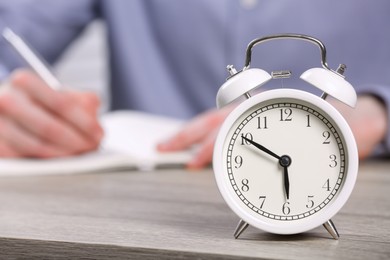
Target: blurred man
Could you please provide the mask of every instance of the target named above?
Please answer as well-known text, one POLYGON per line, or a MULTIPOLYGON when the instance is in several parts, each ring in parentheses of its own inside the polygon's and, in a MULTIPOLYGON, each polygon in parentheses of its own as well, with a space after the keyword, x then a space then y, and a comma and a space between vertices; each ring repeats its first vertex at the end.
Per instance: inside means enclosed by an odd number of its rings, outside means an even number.
MULTIPOLYGON (((227 0, 205 1, 180 1, 132 0, 101 1, 85 0, 73 1, 26 0, 22 1, 0 1, 0 29, 8 26, 21 35, 51 63, 55 62, 68 44, 78 36, 85 26, 97 17, 107 22, 111 80, 111 109, 134 109, 188 119, 194 117, 182 131, 159 146, 159 150, 166 151, 184 149, 196 143, 201 143, 199 152, 190 163, 189 167, 201 168, 211 161, 212 148, 217 130, 232 107, 218 111, 214 109, 216 92, 226 77, 225 66, 233 63, 238 69, 243 66, 246 45, 254 38, 285 32, 307 34, 322 39, 328 50, 328 61, 333 70, 340 62, 348 65, 347 78, 360 93, 356 110, 352 110, 338 103, 333 102, 345 116, 350 124, 356 137, 361 158, 376 154, 390 154, 390 133, 388 128, 390 93, 389 35, 381 29, 390 19, 387 13, 390 2, 381 0, 373 4, 366 1, 313 1, 247 1, 227 0)), ((37 157, 46 158, 80 153, 95 149, 101 140, 103 133, 97 119, 98 100, 94 94, 68 91, 55 92, 49 88, 34 74, 24 70, 12 73, 16 69, 25 65, 4 42, 0 42, 0 75, 11 82, 11 88, 3 89, 0 98, 0 155, 4 157, 37 157)), ((320 66, 318 49, 301 42, 286 41, 265 44, 253 53, 252 67, 260 67, 268 71, 287 69, 292 70, 294 77, 284 83, 291 87, 316 92, 297 78, 307 68, 320 66)))

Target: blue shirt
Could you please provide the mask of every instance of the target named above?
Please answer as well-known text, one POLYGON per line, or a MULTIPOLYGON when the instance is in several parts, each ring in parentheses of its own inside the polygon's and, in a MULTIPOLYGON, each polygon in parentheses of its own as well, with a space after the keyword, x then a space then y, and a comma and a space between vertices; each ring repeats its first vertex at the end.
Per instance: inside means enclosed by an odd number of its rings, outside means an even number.
MULTIPOLYGON (((215 106, 216 92, 227 76, 226 65, 233 64, 240 70, 244 63, 246 46, 254 38, 277 33, 296 33, 312 35, 323 41, 328 51, 328 65, 335 70, 340 62, 347 64, 346 77, 359 92, 371 93, 383 99, 386 104, 390 104, 390 35, 387 27, 390 23, 390 0, 367 1, 345 0, 310 1, 306 0, 293 1, 289 0, 270 1, 206 0, 187 1, 179 0, 160 1, 156 0, 109 0, 104 1, 84 0, 43 0, 37 1, 19 0, 15 1, 0 1, 0 30, 5 24, 26 38, 49 62, 54 62, 65 48, 83 29, 93 19, 100 18, 105 21, 108 29, 111 98, 112 109, 134 109, 182 118, 189 118, 200 112, 215 106)), ((298 79, 300 74, 311 67, 320 67, 320 53, 316 46, 300 41, 285 40, 262 44, 254 49, 251 66, 262 68, 270 72, 276 70, 292 70, 293 78, 283 81, 283 86, 304 89, 317 94, 317 90, 298 79)), ((24 64, 4 42, 0 41, 0 69, 4 74, 24 64)), ((271 85, 278 87, 282 85, 282 80, 275 80, 271 85)), ((390 151, 390 138, 386 138, 386 148, 390 151)))

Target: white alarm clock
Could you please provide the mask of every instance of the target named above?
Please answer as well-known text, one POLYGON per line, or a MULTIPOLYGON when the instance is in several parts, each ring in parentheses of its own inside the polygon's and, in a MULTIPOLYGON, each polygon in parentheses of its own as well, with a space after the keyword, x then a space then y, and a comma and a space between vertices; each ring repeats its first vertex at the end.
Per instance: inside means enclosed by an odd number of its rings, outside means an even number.
POLYGON ((322 42, 310 36, 295 34, 283 34, 270 36, 253 40, 247 47, 245 67, 239 73, 230 65, 228 69, 231 75, 217 93, 217 106, 221 108, 243 96, 247 98, 234 109, 226 119, 221 127, 215 144, 213 158, 213 167, 218 188, 227 204, 241 219, 234 234, 236 238, 250 225, 268 232, 279 234, 294 234, 304 232, 323 225, 336 240, 339 236, 337 230, 331 219, 344 205, 352 192, 357 177, 358 167, 358 156, 356 144, 352 131, 342 115, 326 100, 328 94, 354 108, 357 98, 355 90, 344 78, 343 73, 346 66, 340 65, 337 71, 331 71, 326 62, 326 49, 322 42), (273 78, 286 77, 290 75, 289 71, 274 72, 272 76, 263 70, 250 67, 252 48, 257 44, 276 39, 291 39, 304 40, 318 45, 321 52, 322 68, 312 68, 302 74, 300 78, 322 90, 324 94, 320 97, 304 91, 286 88, 263 91, 253 96, 250 91, 263 85, 273 78))

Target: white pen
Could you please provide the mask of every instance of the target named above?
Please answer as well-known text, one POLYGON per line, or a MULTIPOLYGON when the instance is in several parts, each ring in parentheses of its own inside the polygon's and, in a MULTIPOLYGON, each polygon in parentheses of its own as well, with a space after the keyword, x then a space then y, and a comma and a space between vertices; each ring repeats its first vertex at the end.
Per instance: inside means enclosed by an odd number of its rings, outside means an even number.
POLYGON ((6 27, 2 33, 3 38, 9 42, 18 53, 27 63, 41 78, 45 83, 53 89, 56 90, 60 89, 62 85, 59 81, 54 75, 49 68, 46 62, 35 52, 32 49, 21 37, 14 33, 11 29, 6 27))

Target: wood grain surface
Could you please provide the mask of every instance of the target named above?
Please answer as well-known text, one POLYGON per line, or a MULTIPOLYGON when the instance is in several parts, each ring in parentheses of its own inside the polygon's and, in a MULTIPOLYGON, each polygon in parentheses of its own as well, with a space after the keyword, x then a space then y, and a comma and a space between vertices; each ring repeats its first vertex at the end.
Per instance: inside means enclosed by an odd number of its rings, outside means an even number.
POLYGON ((236 240, 232 237, 238 219, 223 201, 217 189, 212 171, 188 172, 180 169, 162 170, 151 172, 127 172, 53 176, 5 177, 0 179, 0 259, 46 259, 50 258, 67 259, 242 259, 390 259, 390 161, 369 161, 361 165, 355 190, 346 205, 333 219, 341 236, 340 240, 336 241, 321 227, 303 234, 286 236, 274 235, 250 227, 236 240))

